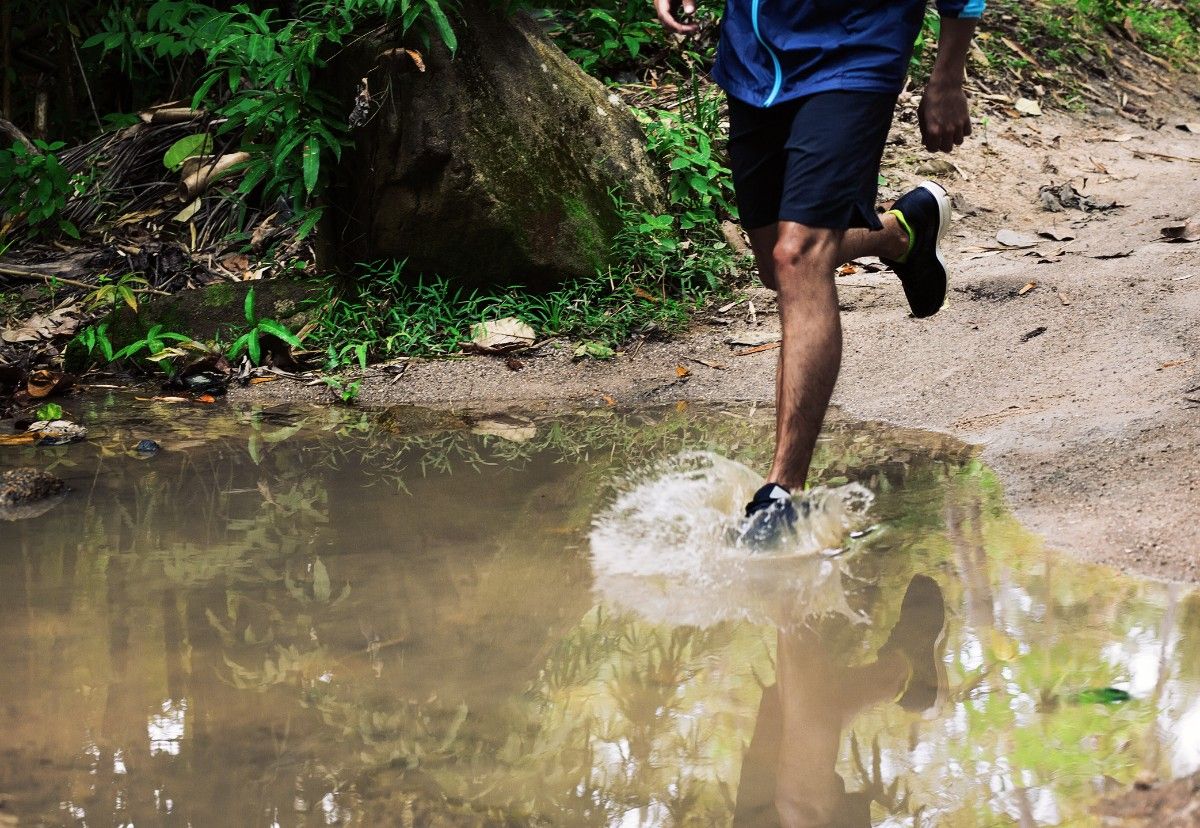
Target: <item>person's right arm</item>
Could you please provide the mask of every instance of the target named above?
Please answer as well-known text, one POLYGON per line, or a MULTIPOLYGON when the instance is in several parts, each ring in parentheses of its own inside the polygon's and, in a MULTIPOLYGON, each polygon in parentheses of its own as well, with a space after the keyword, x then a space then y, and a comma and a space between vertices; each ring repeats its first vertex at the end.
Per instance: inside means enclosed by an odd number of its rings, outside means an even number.
MULTIPOLYGON (((658 17, 663 26, 672 32, 683 35, 690 34, 698 30, 698 25, 691 23, 683 23, 678 20, 673 6, 676 5, 675 0, 655 0, 655 9, 658 17)), ((683 16, 691 16, 695 11, 695 0, 682 0, 680 5, 683 16)))

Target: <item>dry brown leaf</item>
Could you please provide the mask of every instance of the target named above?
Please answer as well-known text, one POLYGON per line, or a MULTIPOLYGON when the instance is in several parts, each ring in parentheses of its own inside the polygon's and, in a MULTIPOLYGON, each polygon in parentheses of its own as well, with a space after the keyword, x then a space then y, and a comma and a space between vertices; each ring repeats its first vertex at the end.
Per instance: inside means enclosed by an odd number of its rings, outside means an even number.
POLYGON ((682 379, 690 376, 691 372, 687 367, 681 364, 676 364, 675 371, 678 378, 682 379))
POLYGON ((1020 233, 1006 228, 997 232, 995 238, 998 243, 1008 248, 1027 248, 1036 246, 1038 242, 1037 238, 1029 235, 1020 233))
POLYGON ((35 438, 33 434, 0 434, 0 446, 33 445, 35 438))
POLYGON ((1163 363, 1158 370, 1174 367, 1192 362, 1192 358, 1185 358, 1170 361, 1163 363))
POLYGON ((505 358, 505 366, 511 371, 519 371, 525 367, 525 363, 511 356, 505 358))
POLYGON ((45 369, 39 369, 30 373, 27 382, 27 391, 30 397, 36 399, 45 398, 55 393, 67 390, 74 382, 74 377, 67 373, 45 369))
POLYGON ((613 407, 616 405, 616 401, 611 395, 607 394, 602 394, 602 398, 605 403, 608 407, 613 407))
POLYGON ((1018 292, 1018 296, 1023 296, 1025 295, 1037 287, 1037 283, 1032 281, 1025 284, 1018 292))
POLYGON ((847 263, 837 267, 836 272, 840 275, 851 275, 859 272, 859 268, 853 264, 847 263))
POLYGON ((535 341, 535 332, 529 325, 513 317, 498 319, 474 324, 471 329, 471 341, 468 346, 483 353, 502 353, 528 347, 535 341))
POLYGON ((1014 104, 1015 110, 1023 115, 1032 117, 1041 116, 1043 113, 1040 106, 1036 101, 1027 98, 1019 97, 1014 104))
POLYGON ((216 402, 216 399, 210 394, 201 394, 195 398, 196 402, 207 404, 211 404, 216 402))
POLYGON ((774 349, 780 347, 781 342, 773 342, 733 353, 735 356, 746 356, 774 349))
POLYGON ((635 295, 650 302, 657 303, 661 301, 659 297, 640 287, 635 287, 635 295))
POLYGON ((249 380, 249 385, 255 385, 264 383, 275 382, 277 379, 277 377, 254 377, 249 380))
POLYGON ((1200 241, 1200 213, 1182 223, 1161 228, 1162 237, 1167 240, 1178 242, 1191 242, 1200 241))

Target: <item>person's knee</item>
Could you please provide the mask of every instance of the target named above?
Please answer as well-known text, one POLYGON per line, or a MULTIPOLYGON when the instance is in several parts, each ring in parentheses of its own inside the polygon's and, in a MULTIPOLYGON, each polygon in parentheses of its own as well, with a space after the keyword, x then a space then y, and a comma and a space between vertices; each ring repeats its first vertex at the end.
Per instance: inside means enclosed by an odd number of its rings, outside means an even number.
POLYGON ((793 224, 781 233, 773 249, 773 275, 792 271, 798 268, 812 270, 802 266, 807 262, 819 262, 822 266, 835 255, 838 248, 841 234, 836 230, 793 224))
POLYGON ((758 269, 758 275, 760 280, 765 287, 773 291, 777 290, 777 284, 775 274, 775 263, 772 255, 765 256, 756 256, 756 261, 758 269))

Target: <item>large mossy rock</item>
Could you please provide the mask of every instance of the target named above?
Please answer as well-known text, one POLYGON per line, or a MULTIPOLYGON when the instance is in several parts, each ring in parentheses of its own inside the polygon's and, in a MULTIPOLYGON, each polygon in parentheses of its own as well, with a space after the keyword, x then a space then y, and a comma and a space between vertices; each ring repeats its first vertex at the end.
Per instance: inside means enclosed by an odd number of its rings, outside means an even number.
POLYGON ((477 0, 464 2, 458 53, 453 58, 440 46, 424 56, 425 71, 419 71, 397 41, 384 36, 363 40, 333 63, 337 98, 350 102, 360 78, 368 78, 377 111, 354 133, 355 149, 346 155, 331 197, 331 238, 335 257, 343 264, 383 258, 407 258, 410 273, 438 274, 465 285, 518 283, 537 288, 593 273, 612 260, 612 241, 621 224, 612 193, 645 210, 661 209, 661 188, 645 153, 645 137, 632 114, 611 91, 586 74, 545 36, 536 21, 523 13, 505 16, 477 0))

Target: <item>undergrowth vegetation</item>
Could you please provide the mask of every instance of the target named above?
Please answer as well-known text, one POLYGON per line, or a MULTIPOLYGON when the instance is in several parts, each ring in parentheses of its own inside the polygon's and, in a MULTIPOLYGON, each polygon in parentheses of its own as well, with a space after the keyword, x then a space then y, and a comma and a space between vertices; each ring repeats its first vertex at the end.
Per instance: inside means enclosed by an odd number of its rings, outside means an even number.
MULTIPOLYGON (((720 95, 704 78, 713 57, 723 2, 698 1, 699 35, 681 42, 661 31, 651 3, 613 0, 549 0, 550 5, 503 2, 533 11, 559 45, 589 73, 632 94, 652 158, 659 164, 669 203, 656 215, 625 206, 609 267, 540 295, 514 286, 470 293, 436 275, 406 272, 403 262, 365 263, 351 280, 330 280, 312 305, 319 318, 303 346, 319 348, 331 369, 404 355, 456 352, 479 320, 512 316, 532 325, 540 336, 560 336, 613 348, 632 336, 670 331, 685 323, 692 309, 728 286, 735 261, 719 225, 736 217, 724 155, 720 95)), ((15 122, 32 122, 57 139, 134 124, 139 108, 169 100, 205 111, 212 135, 163 163, 176 170, 189 154, 247 153, 229 198, 281 205, 279 213, 302 237, 318 224, 322 193, 350 139, 346 102, 332 100, 318 81, 334 55, 380 25, 394 27, 419 49, 458 49, 459 0, 309 0, 279 5, 221 0, 108 0, 102 3, 37 4, 30 0, 9 0, 5 45, 25 49, 42 36, 64 93, 50 98, 21 95, 15 70, 0 76, 7 116, 15 122)), ((1061 82, 1066 89, 1086 73, 1104 74, 1120 59, 1109 44, 1118 37, 1165 65, 1194 67, 1200 57, 1200 0, 992 0, 979 36, 980 71, 1007 71, 1022 84, 1061 82)), ((87 183, 70 177, 59 159, 62 141, 0 146, 0 247, 13 242, 18 224, 24 240, 79 235, 79 228, 63 217, 63 206, 87 183)), ((912 70, 917 81, 927 72, 936 51, 938 16, 930 9, 914 50, 912 70)), ((115 275, 98 288, 92 307, 132 301, 137 277, 115 275)), ((240 350, 251 351, 262 325, 248 317, 251 334, 240 350)), ((93 332, 90 351, 106 355, 104 335, 93 332)))

